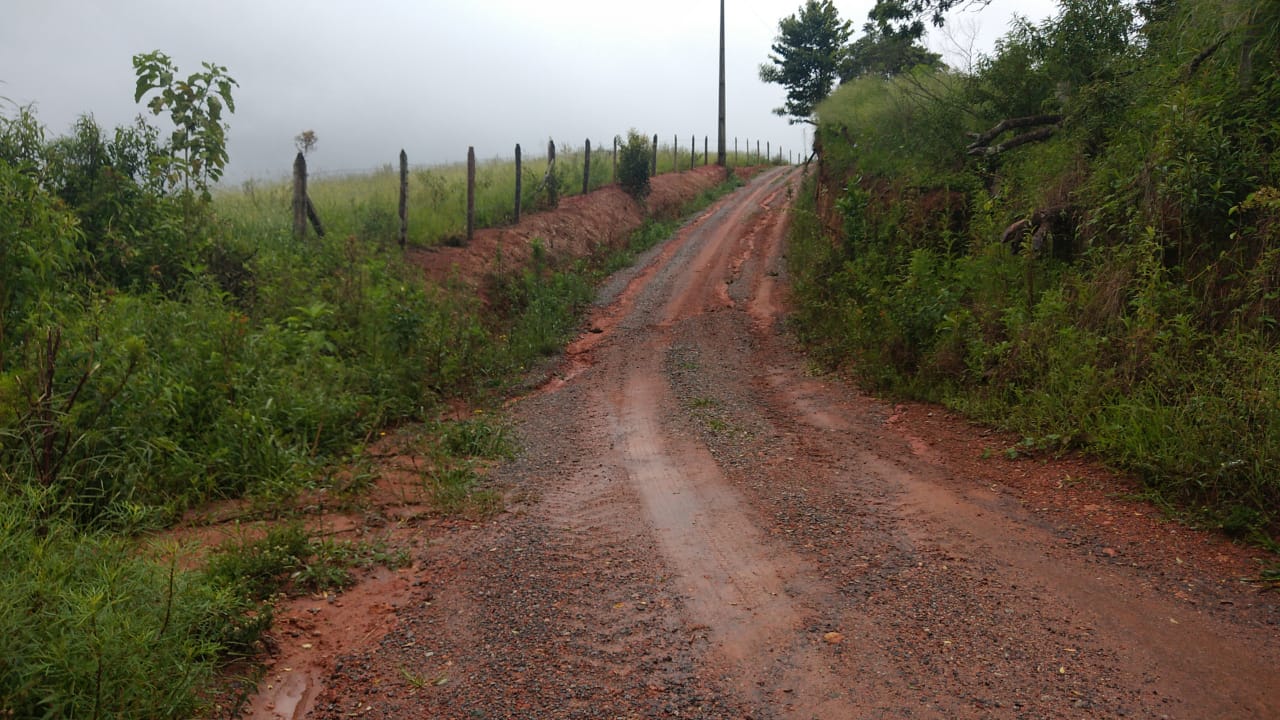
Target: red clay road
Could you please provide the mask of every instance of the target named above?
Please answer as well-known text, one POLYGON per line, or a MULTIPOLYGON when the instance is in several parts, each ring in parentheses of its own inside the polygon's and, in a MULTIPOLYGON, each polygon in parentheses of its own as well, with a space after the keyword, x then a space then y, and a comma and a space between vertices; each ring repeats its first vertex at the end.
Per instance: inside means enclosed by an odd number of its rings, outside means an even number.
POLYGON ((381 643, 338 659, 309 717, 483 718, 1280 718, 1280 615, 1275 594, 1247 581, 1249 552, 1161 520, 1148 507, 1116 496, 1119 482, 1080 458, 1008 459, 999 436, 968 425, 937 407, 886 404, 812 368, 785 333, 785 234, 799 169, 779 168, 764 173, 710 209, 604 289, 587 333, 570 347, 558 377, 510 409, 524 452, 488 479, 508 494, 508 513, 440 535, 421 552, 413 589, 381 643))

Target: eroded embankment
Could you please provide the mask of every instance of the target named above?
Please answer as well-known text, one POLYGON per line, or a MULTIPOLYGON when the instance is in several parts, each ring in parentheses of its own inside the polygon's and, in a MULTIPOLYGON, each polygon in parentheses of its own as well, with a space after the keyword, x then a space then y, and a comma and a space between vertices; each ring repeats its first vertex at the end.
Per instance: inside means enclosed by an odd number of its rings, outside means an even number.
POLYGON ((726 172, 719 167, 709 166, 686 172, 664 174, 651 179, 651 192, 643 204, 638 202, 614 185, 585 194, 563 199, 555 210, 528 214, 518 225, 477 231, 472 242, 462 247, 443 246, 409 251, 407 260, 420 267, 429 279, 439 282, 455 280, 476 288, 487 274, 522 267, 530 261, 534 239, 554 258, 569 259, 584 257, 602 248, 620 248, 647 217, 676 217, 687 203, 726 180, 726 172))

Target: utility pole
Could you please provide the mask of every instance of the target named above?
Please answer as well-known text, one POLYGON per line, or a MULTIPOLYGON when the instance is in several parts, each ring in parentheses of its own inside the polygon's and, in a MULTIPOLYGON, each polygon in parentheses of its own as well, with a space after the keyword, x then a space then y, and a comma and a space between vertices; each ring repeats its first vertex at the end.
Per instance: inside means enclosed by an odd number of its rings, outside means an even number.
POLYGON ((725 2, 721 0, 720 7, 720 41, 719 64, 719 106, 718 129, 718 154, 717 164, 723 168, 726 164, 726 81, 725 58, 725 2))

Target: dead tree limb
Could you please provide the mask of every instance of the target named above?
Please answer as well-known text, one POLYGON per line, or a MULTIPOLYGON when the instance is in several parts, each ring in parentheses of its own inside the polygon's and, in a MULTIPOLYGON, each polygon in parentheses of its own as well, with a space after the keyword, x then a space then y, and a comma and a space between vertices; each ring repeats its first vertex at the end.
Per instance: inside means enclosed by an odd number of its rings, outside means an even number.
POLYGON ((907 72, 896 76, 897 79, 904 80, 930 101, 937 104, 966 114, 976 119, 981 119, 967 104, 950 100, 942 95, 931 90, 924 85, 915 74, 907 72))
POLYGON ((325 231, 313 202, 308 195, 305 198, 305 210, 307 218, 319 238, 325 237, 325 231))
POLYGON ((1230 35, 1224 33, 1211 45, 1200 52, 1189 64, 1185 73, 1185 78, 1190 78, 1196 73, 1200 66, 1217 52, 1225 43, 1230 35))
POLYGON ((1016 247, 1016 244, 1021 238, 1025 232, 1032 224, 1029 219, 1024 218, 1015 222, 1006 228, 1002 235, 1001 240, 1002 244, 1012 245, 1016 247))
POLYGON ((1031 249, 1035 252, 1041 251, 1050 231, 1060 232, 1071 229, 1076 221, 1072 218, 1078 209, 1072 205, 1056 205, 1035 210, 1030 216, 1017 220, 1005 229, 1001 237, 1001 242, 1017 249, 1022 240, 1031 233, 1031 249))
POLYGON ((1005 142, 994 146, 971 146, 968 151, 968 155, 981 156, 994 156, 1023 145, 1047 139, 1053 135, 1058 128, 1054 125, 1035 130, 1016 136, 1005 142))
POLYGON ((989 145, 994 139, 1006 131, 1020 128, 1047 125, 1058 125, 1064 117, 1059 114, 1043 114, 1005 119, 984 133, 971 135, 975 140, 968 148, 971 152, 989 145))

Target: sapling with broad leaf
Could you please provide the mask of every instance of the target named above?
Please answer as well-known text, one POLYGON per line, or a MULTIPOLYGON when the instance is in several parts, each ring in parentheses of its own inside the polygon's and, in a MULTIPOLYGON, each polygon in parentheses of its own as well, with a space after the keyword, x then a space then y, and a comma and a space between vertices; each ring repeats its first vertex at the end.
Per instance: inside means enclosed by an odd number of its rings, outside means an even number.
POLYGON ((198 191, 204 199, 209 199, 209 186, 220 178, 229 159, 226 140, 227 123, 223 119, 224 110, 234 114, 235 106, 231 88, 239 84, 227 74, 227 67, 207 62, 202 63, 203 71, 190 74, 184 80, 178 76, 178 69, 169 56, 157 50, 149 53, 135 55, 133 61, 136 77, 135 102, 141 102, 146 95, 153 93, 146 103, 148 108, 155 116, 167 112, 174 126, 169 143, 169 155, 153 170, 162 176, 170 188, 181 186, 184 192, 198 191))

